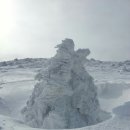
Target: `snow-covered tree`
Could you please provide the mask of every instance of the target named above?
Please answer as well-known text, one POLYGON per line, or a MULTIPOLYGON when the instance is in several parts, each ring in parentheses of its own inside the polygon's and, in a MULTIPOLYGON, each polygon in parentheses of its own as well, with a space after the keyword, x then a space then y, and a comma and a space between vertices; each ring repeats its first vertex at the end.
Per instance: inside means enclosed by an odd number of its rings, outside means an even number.
POLYGON ((84 64, 86 60, 86 56, 88 56, 90 52, 89 49, 80 49, 76 51, 74 49, 74 44, 73 40, 69 39, 65 39, 56 47, 58 48, 57 53, 54 57, 50 59, 48 66, 39 73, 35 78, 38 79, 38 83, 36 84, 33 92, 30 98, 27 103, 26 107, 22 111, 26 123, 31 126, 34 127, 53 129, 68 128, 76 128, 98 123, 108 118, 108 114, 101 110, 97 97, 97 91, 95 86, 93 82, 93 78, 87 73, 84 67, 84 64))

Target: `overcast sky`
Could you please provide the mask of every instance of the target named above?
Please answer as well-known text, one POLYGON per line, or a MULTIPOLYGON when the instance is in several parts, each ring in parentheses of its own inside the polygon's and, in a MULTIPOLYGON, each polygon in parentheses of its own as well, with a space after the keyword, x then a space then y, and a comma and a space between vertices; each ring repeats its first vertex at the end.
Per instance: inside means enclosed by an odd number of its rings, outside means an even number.
POLYGON ((55 51, 54 47, 61 42, 62 39, 67 38, 71 38, 74 40, 76 48, 88 48, 91 50, 91 54, 89 57, 102 60, 114 60, 118 61, 130 59, 130 0, 0 0, 0 60, 7 60, 16 58, 35 57, 50 57, 54 55, 55 51))

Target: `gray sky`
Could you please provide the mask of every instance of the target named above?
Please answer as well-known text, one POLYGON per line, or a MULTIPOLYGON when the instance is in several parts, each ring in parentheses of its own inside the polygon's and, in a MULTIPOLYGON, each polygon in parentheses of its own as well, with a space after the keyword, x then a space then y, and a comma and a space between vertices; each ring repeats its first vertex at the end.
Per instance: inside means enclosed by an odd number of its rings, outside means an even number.
POLYGON ((102 60, 115 60, 117 61, 130 59, 130 0, 0 0, 0 60, 5 60, 17 58, 32 57, 50 57, 54 55, 55 51, 54 47, 61 42, 62 39, 67 38, 71 38, 74 40, 76 48, 88 48, 91 50, 91 54, 89 57, 102 60))

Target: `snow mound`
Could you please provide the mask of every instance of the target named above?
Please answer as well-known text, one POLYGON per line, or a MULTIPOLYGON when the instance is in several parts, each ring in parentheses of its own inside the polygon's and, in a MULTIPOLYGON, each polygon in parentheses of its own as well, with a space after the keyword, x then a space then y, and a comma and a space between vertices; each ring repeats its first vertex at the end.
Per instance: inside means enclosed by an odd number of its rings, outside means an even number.
POLYGON ((73 40, 69 39, 64 39, 61 44, 57 45, 58 50, 56 55, 48 61, 50 63, 47 68, 42 69, 40 73, 36 77, 37 80, 38 78, 38 82, 35 86, 33 93, 28 101, 26 107, 22 111, 26 123, 31 126, 34 127, 52 129, 76 128, 85 126, 95 124, 102 121, 107 119, 110 115, 100 109, 100 106, 97 97, 97 90, 94 84, 93 79, 86 71, 84 67, 84 63, 86 62, 86 56, 88 56, 90 52, 89 49, 80 49, 76 51, 74 49, 74 44, 73 40))
POLYGON ((113 111, 117 116, 122 117, 129 117, 130 119, 130 101, 128 102, 127 102, 124 104, 120 106, 113 109, 113 111))

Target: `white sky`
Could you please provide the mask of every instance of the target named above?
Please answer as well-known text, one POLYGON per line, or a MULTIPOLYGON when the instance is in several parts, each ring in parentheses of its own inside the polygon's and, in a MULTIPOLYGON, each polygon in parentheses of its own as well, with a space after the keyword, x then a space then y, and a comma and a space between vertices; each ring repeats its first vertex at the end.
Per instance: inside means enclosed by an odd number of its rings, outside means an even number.
POLYGON ((16 58, 35 57, 50 57, 54 55, 55 51, 54 47, 61 42, 62 39, 67 38, 71 38, 75 41, 76 48, 88 48, 92 51, 90 56, 96 59, 105 60, 125 60, 130 59, 130 0, 0 0, 0 60, 7 60, 16 58))

